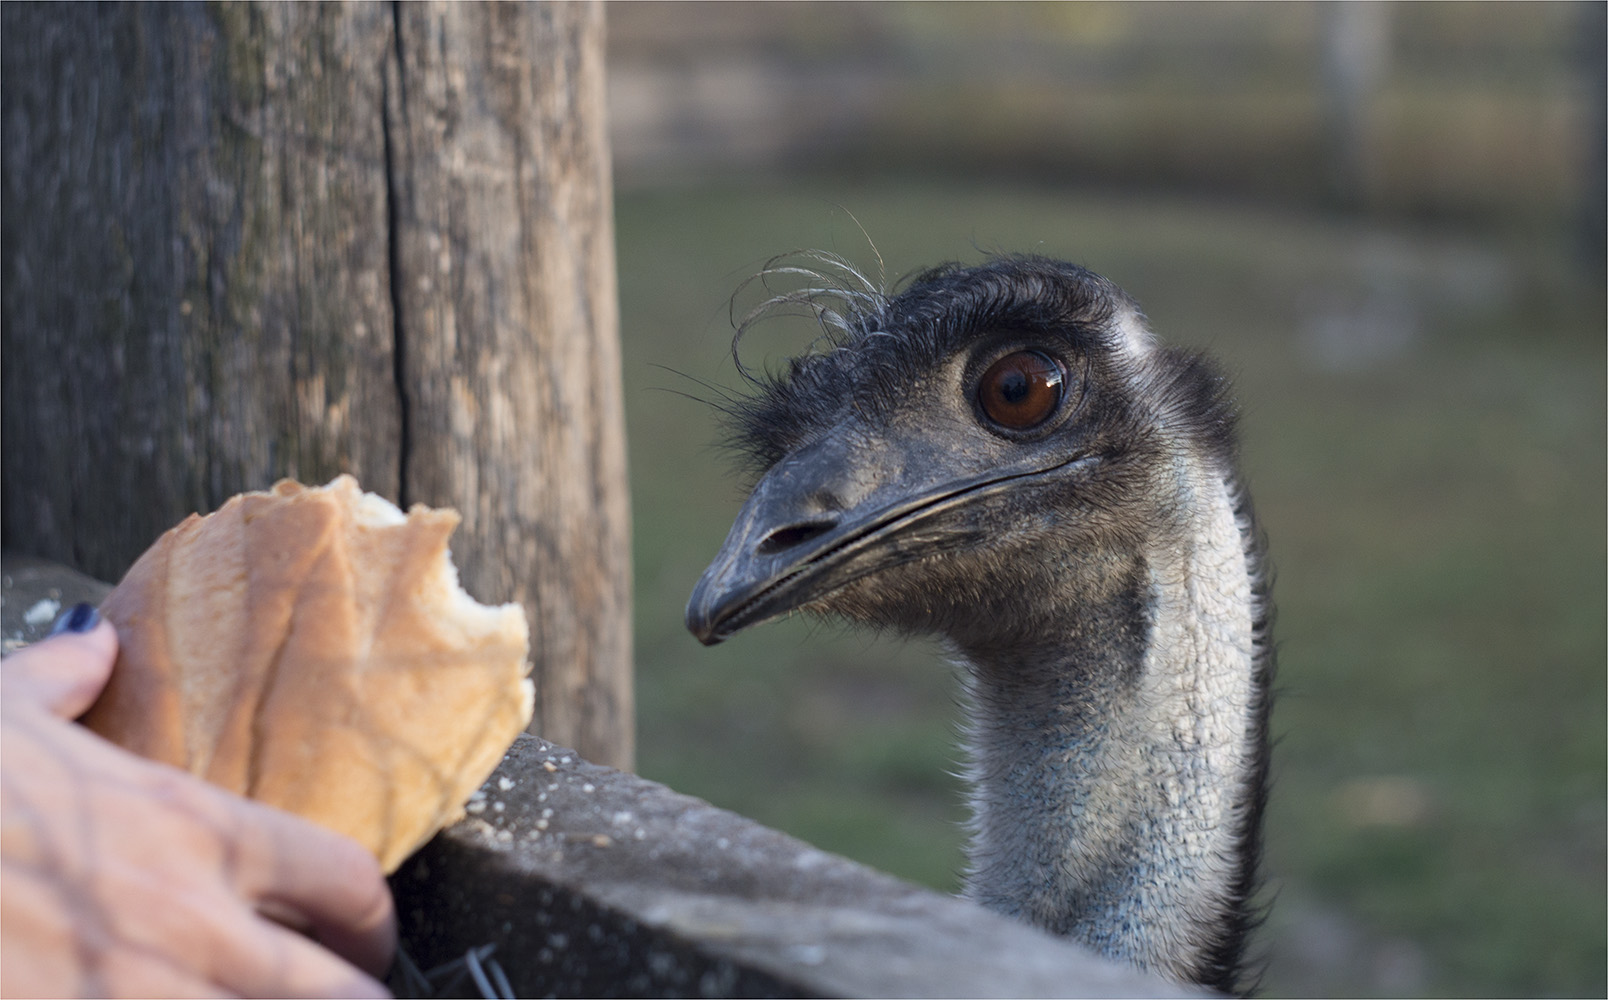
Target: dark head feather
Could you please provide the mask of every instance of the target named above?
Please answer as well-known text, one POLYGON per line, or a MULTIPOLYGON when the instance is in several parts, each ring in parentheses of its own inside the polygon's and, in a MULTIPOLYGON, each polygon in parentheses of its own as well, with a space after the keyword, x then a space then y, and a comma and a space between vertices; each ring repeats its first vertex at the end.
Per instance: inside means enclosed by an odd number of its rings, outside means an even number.
POLYGON ((984 329, 1073 330, 1103 325, 1119 305, 1138 310, 1126 293, 1105 278, 1076 265, 1031 255, 1001 255, 972 268, 951 262, 914 274, 896 294, 876 290, 857 272, 830 254, 816 257, 845 269, 857 281, 845 281, 842 274, 774 261, 755 279, 769 288, 769 279, 782 275, 820 280, 803 288, 774 294, 738 321, 732 349, 740 373, 754 386, 754 395, 721 407, 728 418, 729 444, 761 473, 802 441, 829 426, 845 406, 873 410, 888 403, 884 394, 854 389, 888 383, 882 376, 924 371, 962 346, 976 331, 984 329), (803 314, 815 317, 823 332, 809 351, 788 361, 779 372, 753 372, 738 359, 740 344, 758 323, 780 316, 803 314))

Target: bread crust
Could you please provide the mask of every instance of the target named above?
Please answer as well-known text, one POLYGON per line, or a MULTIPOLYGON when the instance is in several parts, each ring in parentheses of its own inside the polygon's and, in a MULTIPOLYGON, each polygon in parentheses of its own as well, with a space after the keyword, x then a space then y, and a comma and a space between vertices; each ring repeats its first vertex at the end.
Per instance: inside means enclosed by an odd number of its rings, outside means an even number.
POLYGON ((118 629, 121 651, 109 685, 81 721, 107 738, 141 755, 183 768, 226 789, 301 815, 364 842, 389 872, 441 827, 453 821, 531 717, 527 623, 518 604, 481 608, 458 589, 446 543, 460 520, 456 511, 416 506, 405 517, 343 476, 315 490, 285 479, 268 492, 237 495, 208 517, 192 516, 162 536, 134 565, 101 607, 118 629))

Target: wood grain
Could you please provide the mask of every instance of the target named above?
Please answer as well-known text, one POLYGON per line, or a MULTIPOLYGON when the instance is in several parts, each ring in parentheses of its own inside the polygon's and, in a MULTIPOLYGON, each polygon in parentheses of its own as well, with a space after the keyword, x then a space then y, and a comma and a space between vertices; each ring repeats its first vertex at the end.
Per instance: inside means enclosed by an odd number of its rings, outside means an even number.
POLYGON ((344 471, 394 501, 458 507, 465 519, 454 548, 467 590, 483 601, 521 600, 530 618, 539 697, 535 730, 610 765, 629 766, 632 754, 629 538, 602 57, 602 8, 596 4, 228 4, 208 5, 4 5, 0 39, 4 182, 0 200, 1 409, 0 534, 6 548, 58 560, 112 581, 168 526, 284 476, 319 484, 344 471))

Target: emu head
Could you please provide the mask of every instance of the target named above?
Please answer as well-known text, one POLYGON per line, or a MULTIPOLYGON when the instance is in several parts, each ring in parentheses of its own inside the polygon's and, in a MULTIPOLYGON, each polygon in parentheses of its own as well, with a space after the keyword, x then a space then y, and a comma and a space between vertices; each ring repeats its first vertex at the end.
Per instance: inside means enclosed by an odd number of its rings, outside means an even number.
POLYGON ((687 626, 706 645, 800 608, 909 632, 938 633, 965 651, 1032 653, 1036 638, 1099 598, 1130 587, 1139 568, 1134 553, 1189 530, 1191 469, 1228 449, 1234 420, 1221 380, 1200 357, 1154 343, 1134 302, 1114 284, 1078 266, 1036 257, 1004 257, 974 268, 945 267, 924 273, 893 299, 861 295, 831 349, 797 359, 733 409, 738 441, 764 471, 687 606, 687 626))

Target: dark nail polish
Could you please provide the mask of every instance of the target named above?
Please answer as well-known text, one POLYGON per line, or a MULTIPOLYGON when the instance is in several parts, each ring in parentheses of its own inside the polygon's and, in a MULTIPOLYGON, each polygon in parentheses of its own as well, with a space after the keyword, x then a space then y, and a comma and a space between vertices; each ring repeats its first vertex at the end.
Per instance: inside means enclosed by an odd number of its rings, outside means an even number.
POLYGON ((92 605, 87 603, 79 603, 59 618, 49 634, 53 636, 69 632, 76 633, 85 633, 94 629, 101 620, 98 610, 92 605))

